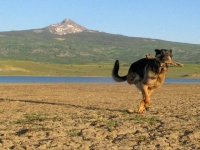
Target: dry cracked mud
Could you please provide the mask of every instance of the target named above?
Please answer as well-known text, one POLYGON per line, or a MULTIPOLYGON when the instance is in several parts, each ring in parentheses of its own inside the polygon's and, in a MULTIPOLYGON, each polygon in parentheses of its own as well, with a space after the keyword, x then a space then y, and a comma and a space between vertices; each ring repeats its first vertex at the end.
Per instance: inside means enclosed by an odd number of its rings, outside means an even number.
POLYGON ((145 114, 138 114, 137 111, 142 97, 140 92, 133 86, 126 84, 0 84, 0 149, 29 150, 35 149, 70 150, 162 150, 200 150, 200 84, 165 84, 154 93, 151 97, 150 110, 143 113, 145 114), (128 108, 134 111, 131 113, 127 112, 128 108))

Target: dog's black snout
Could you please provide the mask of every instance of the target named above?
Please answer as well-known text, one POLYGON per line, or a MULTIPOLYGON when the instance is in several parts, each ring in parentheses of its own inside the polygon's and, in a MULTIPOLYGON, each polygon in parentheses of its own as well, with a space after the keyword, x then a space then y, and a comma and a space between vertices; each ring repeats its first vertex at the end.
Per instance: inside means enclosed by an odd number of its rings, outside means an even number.
POLYGON ((171 62, 172 59, 170 55, 164 55, 162 59, 160 59, 164 62, 171 62))

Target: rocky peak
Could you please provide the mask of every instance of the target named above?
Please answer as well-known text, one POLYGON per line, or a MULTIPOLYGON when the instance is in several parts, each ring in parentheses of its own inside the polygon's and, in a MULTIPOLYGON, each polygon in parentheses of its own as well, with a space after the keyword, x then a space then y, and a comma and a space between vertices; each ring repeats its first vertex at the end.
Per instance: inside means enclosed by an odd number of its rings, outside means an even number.
POLYGON ((53 24, 47 27, 49 31, 49 32, 60 35, 63 35, 71 33, 75 33, 84 32, 82 31, 87 30, 86 28, 78 24, 71 20, 71 19, 68 18, 59 23, 55 24, 53 24))
POLYGON ((77 24, 75 22, 68 18, 66 19, 65 19, 60 23, 63 24, 77 24))

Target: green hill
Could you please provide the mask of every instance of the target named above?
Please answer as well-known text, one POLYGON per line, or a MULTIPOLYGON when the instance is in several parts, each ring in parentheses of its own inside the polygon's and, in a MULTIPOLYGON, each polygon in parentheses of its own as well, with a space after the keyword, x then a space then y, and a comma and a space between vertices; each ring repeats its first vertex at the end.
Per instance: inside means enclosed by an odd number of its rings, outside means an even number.
POLYGON ((122 62, 131 63, 145 56, 145 54, 149 54, 154 55, 154 49, 160 49, 164 48, 173 50, 173 56, 174 60, 183 63, 200 63, 200 45, 191 44, 174 42, 160 40, 154 39, 142 38, 130 37, 119 35, 110 34, 102 32, 83 32, 79 33, 62 35, 58 35, 48 32, 46 27, 39 32, 35 30, 17 31, 4 32, 0 32, 0 60, 11 60, 30 61, 48 63, 66 64, 70 64, 97 63, 113 63, 117 58, 122 62))

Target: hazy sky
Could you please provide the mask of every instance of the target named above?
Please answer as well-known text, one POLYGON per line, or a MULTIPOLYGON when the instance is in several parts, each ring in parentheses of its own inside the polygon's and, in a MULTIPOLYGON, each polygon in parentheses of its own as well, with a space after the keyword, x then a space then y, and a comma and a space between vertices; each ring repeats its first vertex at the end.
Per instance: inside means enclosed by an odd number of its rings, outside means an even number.
POLYGON ((108 33, 119 34, 134 37, 141 37, 166 40, 170 41, 200 44, 200 0, 0 0, 0 31, 22 30, 42 28, 52 24, 60 22, 68 17, 75 22, 89 29, 103 31, 108 33))

